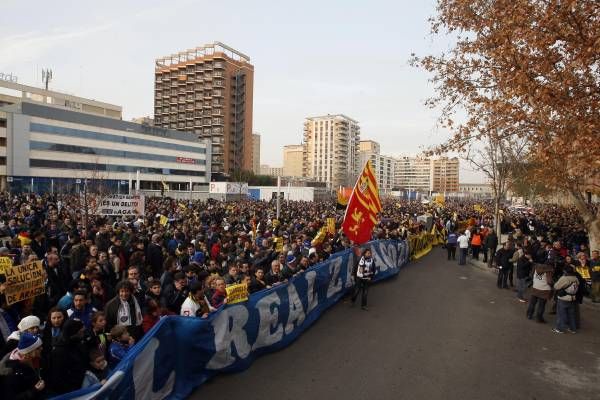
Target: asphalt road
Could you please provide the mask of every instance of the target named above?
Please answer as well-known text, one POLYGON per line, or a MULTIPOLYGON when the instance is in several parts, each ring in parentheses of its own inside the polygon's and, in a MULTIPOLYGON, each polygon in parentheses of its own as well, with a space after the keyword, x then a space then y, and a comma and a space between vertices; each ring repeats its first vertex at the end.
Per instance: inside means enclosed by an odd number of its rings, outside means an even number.
POLYGON ((368 311, 350 307, 349 303, 340 302, 326 313, 292 345, 278 352, 261 357, 245 372, 219 376, 202 386, 189 397, 194 400, 215 399, 349 399, 428 399, 600 399, 600 309, 589 306, 582 307, 582 328, 576 335, 551 333, 554 316, 546 315, 548 324, 538 324, 525 318, 525 305, 516 301, 514 292, 495 288, 495 275, 470 266, 459 266, 454 262, 447 262, 442 249, 435 249, 432 253, 402 270, 398 276, 371 287, 368 311))

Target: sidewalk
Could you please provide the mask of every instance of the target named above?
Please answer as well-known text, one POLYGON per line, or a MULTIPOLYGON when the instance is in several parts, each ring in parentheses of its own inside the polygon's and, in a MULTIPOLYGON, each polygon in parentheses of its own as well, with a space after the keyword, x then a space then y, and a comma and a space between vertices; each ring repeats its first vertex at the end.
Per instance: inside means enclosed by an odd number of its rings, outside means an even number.
MULTIPOLYGON (((467 258, 467 263, 472 266, 481 270, 489 273, 495 275, 499 274, 497 268, 489 268, 486 263, 480 260, 475 260, 469 255, 467 258)), ((589 307, 600 310, 600 303, 596 303, 592 302, 590 298, 584 297, 582 306, 589 307)))

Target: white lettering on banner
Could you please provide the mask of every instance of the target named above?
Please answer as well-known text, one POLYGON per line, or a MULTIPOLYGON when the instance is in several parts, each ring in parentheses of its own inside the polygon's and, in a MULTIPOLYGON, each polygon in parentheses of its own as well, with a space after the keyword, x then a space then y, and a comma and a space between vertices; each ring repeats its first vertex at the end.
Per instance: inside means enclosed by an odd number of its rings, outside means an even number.
POLYGON ((305 315, 301 299, 300 298, 294 285, 290 284, 288 287, 288 292, 289 310, 287 323, 284 331, 286 335, 292 333, 295 327, 299 327, 303 322, 305 318, 305 315))
POLYGON ((309 271, 305 273, 305 277, 308 285, 307 290, 307 309, 306 314, 309 314, 317 306, 318 302, 318 298, 314 290, 314 286, 317 274, 316 271, 309 271))
POLYGON ((215 353, 206 366, 207 369, 219 369, 224 368, 234 363, 236 359, 232 354, 232 344, 235 344, 238 355, 242 359, 247 357, 251 351, 251 347, 248 341, 246 333, 243 329, 248 319, 248 309, 243 305, 223 309, 212 322, 215 332, 215 353))
POLYGON ((329 269, 331 276, 327 293, 327 298, 330 298, 343 289, 343 284, 339 278, 342 260, 341 257, 337 257, 330 262, 329 269))
POLYGON ((279 315, 279 306, 281 301, 277 293, 275 291, 261 299, 256 304, 256 308, 258 311, 260 319, 257 338, 252 348, 254 350, 271 345, 280 341, 283 335, 283 327, 281 323, 278 323, 279 315))
MULTIPOLYGON (((159 344, 159 340, 153 337, 148 343, 146 347, 136 358, 133 367, 133 377, 135 392, 135 400, 161 400, 171 393, 175 384, 175 371, 171 372, 165 384, 156 393, 153 388, 154 384, 155 354, 159 344)), ((165 366, 161 365, 162 369, 165 366)))

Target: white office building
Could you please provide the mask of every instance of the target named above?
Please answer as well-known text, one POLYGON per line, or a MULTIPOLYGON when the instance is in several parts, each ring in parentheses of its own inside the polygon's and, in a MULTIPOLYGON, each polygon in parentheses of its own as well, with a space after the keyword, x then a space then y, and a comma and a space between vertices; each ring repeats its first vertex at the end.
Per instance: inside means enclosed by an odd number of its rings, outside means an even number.
POLYGON ((10 190, 20 192, 32 190, 36 192, 73 191, 83 182, 101 182, 112 192, 126 193, 132 181, 139 177, 141 190, 161 190, 163 182, 172 190, 185 190, 207 188, 210 181, 210 142, 200 141, 192 134, 124 121, 118 119, 71 110, 60 107, 24 100, 19 103, 1 107, 0 112, 5 118, 5 127, 0 127, 0 137, 6 146, 0 149, 5 153, 2 179, 7 181, 10 190))

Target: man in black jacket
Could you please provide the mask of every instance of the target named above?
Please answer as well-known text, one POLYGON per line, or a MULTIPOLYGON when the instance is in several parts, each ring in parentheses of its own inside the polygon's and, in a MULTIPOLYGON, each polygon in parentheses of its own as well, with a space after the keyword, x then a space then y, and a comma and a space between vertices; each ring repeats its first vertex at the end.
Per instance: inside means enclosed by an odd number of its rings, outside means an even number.
POLYGON ((484 242, 484 246, 486 249, 485 259, 484 262, 488 261, 487 262, 488 267, 491 268, 493 265, 494 255, 498 246, 498 238, 494 229, 491 229, 489 233, 487 234, 484 242))
POLYGON ((500 288, 508 289, 507 281, 509 273, 512 269, 513 265, 511 261, 514 251, 511 247, 509 242, 506 242, 502 248, 496 252, 495 259, 496 257, 496 263, 499 270, 497 282, 497 287, 500 288))
POLYGON ((61 335, 52 350, 50 357, 50 365, 48 373, 49 385, 49 390, 52 395, 68 393, 81 388, 87 365, 87 354, 85 345, 83 344, 84 330, 84 326, 81 321, 73 319, 66 321, 63 327, 61 335))
POLYGON ((56 305, 62 296, 66 293, 67 285, 64 272, 60 267, 60 259, 58 255, 50 252, 43 261, 43 265, 47 275, 46 294, 49 300, 50 305, 52 306, 56 305))
POLYGON ((523 255, 518 259, 517 264, 517 297, 520 302, 525 303, 528 301, 524 298, 524 293, 528 285, 528 282, 530 277, 533 264, 533 259, 531 255, 527 249, 525 249, 523 255))
POLYGON ((162 247, 160 244, 160 236, 157 234, 152 234, 151 242, 148 246, 146 254, 146 262, 151 266, 152 276, 156 279, 160 279, 164 260, 163 257, 162 247))

